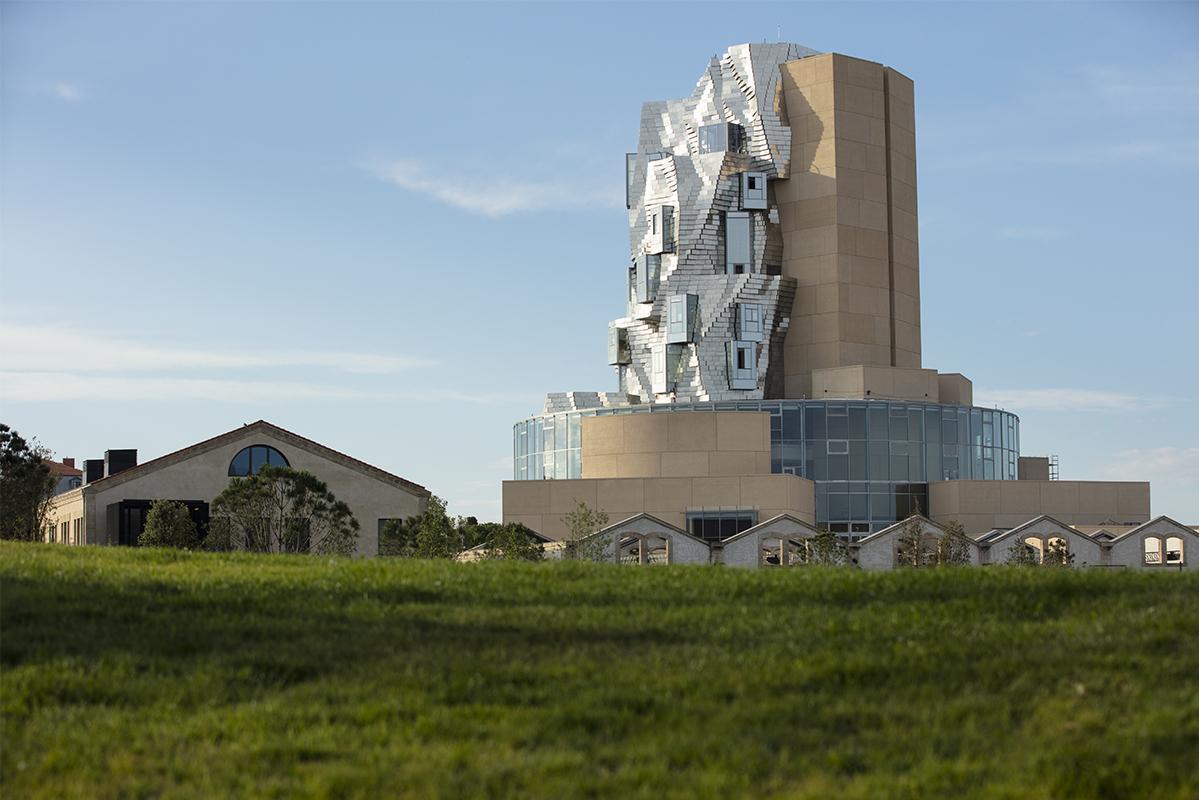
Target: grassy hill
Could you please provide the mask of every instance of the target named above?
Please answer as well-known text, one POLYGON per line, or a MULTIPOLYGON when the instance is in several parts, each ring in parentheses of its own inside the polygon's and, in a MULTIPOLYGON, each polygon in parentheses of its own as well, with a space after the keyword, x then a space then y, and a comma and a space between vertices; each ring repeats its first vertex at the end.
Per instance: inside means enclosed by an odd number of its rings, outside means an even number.
POLYGON ((434 797, 1193 798, 1199 795, 1199 575, 998 568, 869 574, 851 570, 736 571, 723 568, 631 568, 584 564, 456 564, 199 554, 0 543, 0 654, 3 714, 0 791, 5 797, 434 797))

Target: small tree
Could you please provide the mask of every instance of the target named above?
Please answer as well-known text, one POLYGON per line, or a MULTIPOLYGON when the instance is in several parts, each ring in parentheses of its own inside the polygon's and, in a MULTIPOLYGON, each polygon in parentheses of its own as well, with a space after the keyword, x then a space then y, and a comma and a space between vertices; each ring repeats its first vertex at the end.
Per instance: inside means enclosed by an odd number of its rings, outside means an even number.
POLYGON ((1042 561, 1043 566, 1060 567, 1069 567, 1073 565, 1074 559, 1074 554, 1069 551, 1068 545, 1065 540, 1058 538, 1053 538, 1048 541, 1042 561))
POLYGON ((415 544, 414 555, 420 558, 444 559, 454 557, 460 550, 458 533, 453 523, 447 514, 445 501, 434 495, 429 498, 425 511, 416 518, 415 544))
POLYGON ((227 537, 230 549, 272 552, 350 555, 355 551, 360 527, 347 505, 337 500, 326 484, 310 473, 281 466, 265 465, 254 476, 232 479, 229 486, 214 499, 212 506, 218 521, 218 536, 227 537))
POLYGON ((34 439, 26 440, 6 424, 0 423, 0 538, 33 541, 42 540, 46 515, 56 482, 46 462, 51 454, 34 439))
POLYGON ((816 535, 807 539, 807 564, 815 566, 842 566, 848 563, 849 558, 847 545, 835 534, 822 528, 816 535))
POLYGON ((939 566, 962 566, 970 564, 970 545, 966 534, 961 524, 955 520, 951 520, 943 525, 944 532, 937 542, 935 549, 935 563, 939 566))
POLYGON ((926 533, 924 518, 917 516, 911 516, 903 525, 896 540, 896 566, 919 568, 927 566, 935 559, 935 553, 931 537, 926 533))
POLYGON ((405 519, 391 519, 384 524, 379 534, 378 555, 385 557, 399 557, 410 558, 415 557, 417 547, 416 538, 420 517, 414 516, 405 519))
POLYGON ((564 554, 566 558, 580 560, 599 561, 603 556, 604 542, 588 538, 608 524, 609 518, 607 512, 591 509, 584 501, 579 501, 575 509, 562 516, 568 530, 564 554))
POLYGON ((492 559, 538 561, 543 559, 543 547, 541 542, 528 527, 518 523, 505 523, 503 524, 492 524, 491 529, 492 536, 485 550, 485 558, 492 559))
POLYGON ((188 509, 184 504, 168 500, 156 500, 151 505, 147 513, 143 530, 138 539, 139 545, 147 547, 167 547, 183 549, 192 549, 198 547, 201 540, 194 522, 188 509))

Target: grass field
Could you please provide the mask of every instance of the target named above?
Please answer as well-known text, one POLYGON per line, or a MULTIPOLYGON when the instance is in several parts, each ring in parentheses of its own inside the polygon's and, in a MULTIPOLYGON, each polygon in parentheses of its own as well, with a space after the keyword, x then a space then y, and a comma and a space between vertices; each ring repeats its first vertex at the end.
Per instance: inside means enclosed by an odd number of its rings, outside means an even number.
POLYGON ((3 712, 0 790, 4 797, 431 797, 1194 798, 1199 796, 1199 575, 997 568, 868 574, 851 570, 736 571, 723 568, 331 560, 0 543, 0 653, 3 712))

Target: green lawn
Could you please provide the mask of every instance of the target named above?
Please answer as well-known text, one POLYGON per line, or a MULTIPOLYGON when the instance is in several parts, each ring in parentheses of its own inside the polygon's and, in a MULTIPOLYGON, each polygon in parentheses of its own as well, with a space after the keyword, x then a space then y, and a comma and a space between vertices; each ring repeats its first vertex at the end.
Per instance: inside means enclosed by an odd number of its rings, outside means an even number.
POLYGON ((852 570, 736 571, 724 568, 373 561, 199 554, 0 543, 1 793, 4 797, 433 797, 1194 798, 1199 796, 1199 575, 999 568, 868 574, 852 570))

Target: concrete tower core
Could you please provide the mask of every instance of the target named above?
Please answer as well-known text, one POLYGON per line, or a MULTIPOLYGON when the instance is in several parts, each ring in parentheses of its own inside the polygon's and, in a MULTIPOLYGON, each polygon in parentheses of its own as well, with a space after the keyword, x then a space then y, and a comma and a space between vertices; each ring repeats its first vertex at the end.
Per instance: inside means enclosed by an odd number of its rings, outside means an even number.
POLYGON ((788 171, 773 186, 784 237, 782 273, 796 281, 797 287, 784 348, 785 398, 815 397, 830 376, 813 387, 813 371, 857 367, 919 369, 921 365, 919 274, 913 82, 902 74, 879 64, 838 54, 820 54, 781 64, 780 116, 791 130, 791 158, 788 171))

